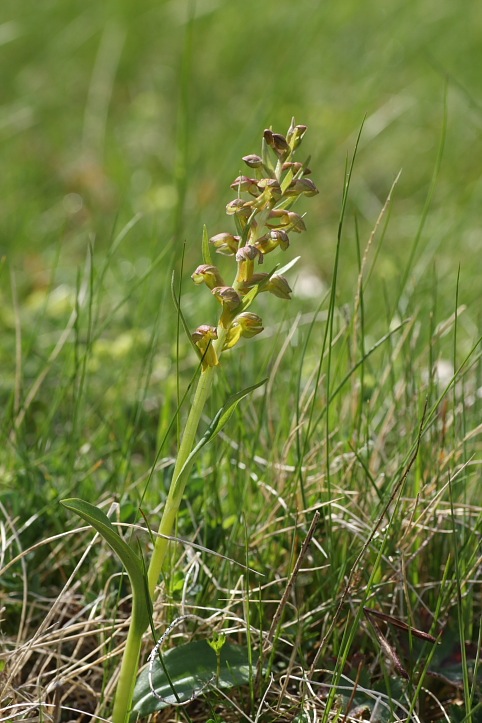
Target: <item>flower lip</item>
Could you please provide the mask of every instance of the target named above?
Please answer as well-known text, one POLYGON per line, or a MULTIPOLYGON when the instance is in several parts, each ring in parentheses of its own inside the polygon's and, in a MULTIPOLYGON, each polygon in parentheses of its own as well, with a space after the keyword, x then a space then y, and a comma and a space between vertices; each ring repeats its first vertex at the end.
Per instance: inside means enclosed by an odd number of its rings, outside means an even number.
POLYGON ((209 367, 213 367, 219 365, 219 360, 215 350, 212 344, 212 341, 218 339, 217 331, 215 327, 209 325, 203 324, 194 331, 191 336, 192 339, 198 348, 202 358, 202 368, 204 372, 209 367))
POLYGON ((198 326, 191 336, 196 343, 203 339, 210 340, 214 340, 218 338, 217 331, 215 327, 205 324, 198 326))

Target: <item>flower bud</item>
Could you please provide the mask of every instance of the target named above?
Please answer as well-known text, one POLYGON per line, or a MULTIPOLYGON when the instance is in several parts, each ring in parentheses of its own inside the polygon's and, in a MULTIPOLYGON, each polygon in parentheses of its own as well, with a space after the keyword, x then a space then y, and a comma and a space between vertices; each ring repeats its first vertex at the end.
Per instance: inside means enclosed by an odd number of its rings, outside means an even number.
POLYGON ((294 119, 293 119, 287 134, 287 140, 292 150, 298 148, 307 129, 307 126, 303 125, 294 125, 294 119))
POLYGON ((194 342, 200 351, 202 356, 202 367, 203 371, 208 367, 217 366, 219 362, 216 352, 212 344, 212 341, 218 338, 216 328, 208 325, 201 325, 195 330, 191 336, 194 342))
POLYGON ((275 275, 270 278, 265 287, 266 290, 276 296, 283 299, 290 300, 292 291, 285 277, 281 275, 275 275))
POLYGON ((300 162, 285 162, 282 166, 282 171, 287 171, 291 169, 293 174, 294 175, 298 173, 302 170, 302 174, 303 176, 311 174, 311 170, 304 165, 300 162))
POLYGON ((224 255, 231 255, 235 254, 238 249, 239 243, 241 239, 237 236, 227 233, 220 233, 210 238, 210 242, 215 246, 217 252, 224 255))
POLYGON ((253 154, 249 155, 245 156, 241 159, 246 163, 247 167, 256 168, 262 167, 263 163, 262 159, 259 155, 253 154))
POLYGON ((257 314, 250 312, 241 312, 235 319, 233 325, 239 326, 241 329, 241 336, 247 338, 251 338, 263 331, 263 323, 261 318, 257 314))
POLYGON ((313 196, 318 194, 319 192, 316 186, 311 179, 304 178, 297 178, 293 180, 285 191, 285 196, 297 196, 301 194, 305 194, 307 196, 313 196))
POLYGON ((290 146, 286 139, 283 135, 277 133, 273 133, 269 128, 264 131, 264 138, 267 144, 269 145, 279 158, 284 158, 288 156, 291 150, 290 146))
POLYGON ((213 265, 203 264, 198 266, 191 276, 195 284, 199 285, 205 283, 210 290, 218 286, 223 286, 224 282, 217 267, 213 265))

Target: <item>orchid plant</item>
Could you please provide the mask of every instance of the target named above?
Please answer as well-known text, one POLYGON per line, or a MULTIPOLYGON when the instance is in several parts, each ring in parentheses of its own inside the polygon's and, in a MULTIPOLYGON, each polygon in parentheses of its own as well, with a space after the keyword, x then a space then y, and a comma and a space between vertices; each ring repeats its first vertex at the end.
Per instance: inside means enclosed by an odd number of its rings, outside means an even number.
POLYGON ((266 256, 279 249, 286 250, 290 242, 290 234, 298 234, 306 230, 303 217, 290 209, 300 196, 314 196, 319 192, 309 176, 308 162, 302 163, 293 159, 306 131, 306 126, 296 124, 293 118, 286 135, 264 130, 261 155, 251 154, 243 158, 250 175, 239 175, 231 185, 237 196, 226 207, 227 214, 234 218, 236 233, 222 232, 209 239, 205 229, 203 236, 203 262, 191 276, 196 285, 205 285, 221 306, 217 325, 202 324, 189 336, 199 359, 199 378, 181 439, 171 483, 147 570, 143 559, 121 537, 108 518, 99 508, 79 499, 64 500, 63 504, 84 519, 101 534, 120 558, 129 576, 133 594, 132 615, 117 686, 112 718, 113 723, 125 723, 129 720, 143 637, 149 625, 157 584, 166 559, 166 554, 195 456, 203 446, 214 438, 226 423, 240 400, 263 382, 238 392, 230 397, 215 417, 200 440, 196 444, 197 430, 223 354, 237 345, 242 338, 249 339, 263 331, 262 318, 249 310, 259 293, 268 292, 282 299, 291 299, 291 288, 281 270, 261 271, 266 256), (235 260, 235 272, 231 285, 226 284, 217 266, 212 262, 210 244, 218 254, 230 256, 235 260))

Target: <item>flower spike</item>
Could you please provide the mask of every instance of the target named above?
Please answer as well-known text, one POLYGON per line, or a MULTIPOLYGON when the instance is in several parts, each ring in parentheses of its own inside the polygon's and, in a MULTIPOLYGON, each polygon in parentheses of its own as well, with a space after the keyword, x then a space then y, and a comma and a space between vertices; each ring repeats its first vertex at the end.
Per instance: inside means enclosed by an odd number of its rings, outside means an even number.
POLYGON ((284 252, 290 245, 290 233, 300 234, 306 229, 303 217, 291 209, 300 197, 311 197, 319 193, 315 183, 305 176, 311 173, 307 166, 309 158, 304 164, 295 159, 295 155, 308 129, 293 119, 285 136, 267 128, 263 134, 261 155, 252 153, 244 156, 242 160, 251 171, 248 175, 241 174, 231 183, 231 187, 238 195, 226 205, 226 214, 233 217, 237 233, 219 233, 209 239, 218 254, 235 257, 237 267, 232 286, 226 285, 218 268, 210 262, 209 255, 203 257, 209 262, 198 266, 191 277, 196 285, 206 285, 222 306, 215 338, 214 327, 200 326, 192 337, 207 361, 203 362, 203 371, 219 363, 219 357, 224 350, 233 348, 241 338, 250 338, 264 330, 260 316, 247 311, 259 292, 267 292, 287 301, 291 298, 292 291, 286 278, 280 274, 255 272, 255 266, 262 263, 266 255, 279 249, 284 252))

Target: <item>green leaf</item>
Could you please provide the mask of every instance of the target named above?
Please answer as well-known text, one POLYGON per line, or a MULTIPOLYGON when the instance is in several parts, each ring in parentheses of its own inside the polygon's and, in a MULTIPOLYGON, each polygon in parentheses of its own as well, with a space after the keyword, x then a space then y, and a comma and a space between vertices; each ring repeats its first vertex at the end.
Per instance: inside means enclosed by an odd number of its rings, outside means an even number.
POLYGON ((61 500, 62 505, 75 513, 93 527, 106 541, 118 556, 126 569, 132 586, 137 624, 147 626, 151 604, 147 591, 142 560, 120 536, 104 512, 97 507, 83 500, 75 498, 61 500))
POLYGON ((152 693, 149 682, 149 671, 147 667, 141 672, 135 687, 131 720, 136 720, 136 716, 145 717, 176 702, 176 694, 179 702, 188 702, 194 694, 212 681, 213 687, 228 688, 248 684, 252 675, 252 666, 256 666, 256 658, 251 658, 247 648, 228 642, 223 646, 220 655, 219 678, 216 682, 217 657, 206 641, 194 641, 174 648, 166 652, 162 657, 167 676, 158 658, 154 661, 152 680, 154 691, 165 700, 160 700, 152 693))
MULTIPOLYGON (((252 287, 249 292, 245 294, 242 300, 242 303, 237 313, 244 312, 251 305, 258 294, 262 289, 268 282, 271 277, 276 273, 280 273, 278 270, 278 266, 275 266, 268 274, 266 278, 259 283, 252 287)), ((283 267, 284 269, 289 268, 301 257, 297 257, 297 259, 283 267)))
POLYGON ((192 451, 190 457, 199 452, 201 448, 214 438, 222 430, 229 420, 241 400, 253 391, 263 385, 267 382, 267 378, 259 382, 232 395, 228 398, 223 406, 216 414, 208 428, 198 443, 192 451))
POLYGON ((203 226, 202 247, 202 252, 203 260, 204 264, 212 265, 213 264, 211 255, 210 250, 208 234, 206 225, 203 226))
POLYGON ((184 489, 184 476, 191 467, 194 458, 201 449, 209 442, 216 437, 227 423, 240 401, 250 393, 267 382, 267 378, 260 382, 240 391, 229 397, 223 406, 214 417, 206 431, 197 444, 191 451, 179 473, 176 483, 180 490, 184 489))
POLYGON ((289 270, 298 262, 301 257, 297 256, 298 257, 295 257, 282 267, 277 270, 276 273, 281 275, 285 273, 289 270))

